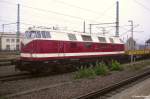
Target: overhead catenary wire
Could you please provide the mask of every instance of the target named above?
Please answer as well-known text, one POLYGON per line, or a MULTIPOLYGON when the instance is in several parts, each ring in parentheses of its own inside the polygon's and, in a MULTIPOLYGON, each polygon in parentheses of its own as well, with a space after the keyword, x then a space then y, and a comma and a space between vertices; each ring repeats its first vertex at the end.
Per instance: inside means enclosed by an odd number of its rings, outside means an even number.
MULTIPOLYGON (((88 20, 94 22, 98 22, 96 20, 84 18, 76 16, 65 14, 58 12, 57 12, 50 10, 39 8, 33 7, 26 5, 21 4, 23 5, 20 6, 27 8, 39 11, 45 12, 48 13, 46 12, 52 13, 58 15, 64 16, 77 19, 84 20, 88 20)), ((18 4, 8 2, 6 1, 1 1, 0 3, 5 3, 13 5, 11 4, 16 5, 18 4)))
MULTIPOLYGON (((77 16, 68 15, 61 13, 49 10, 39 8, 35 8, 27 5, 22 5, 22 7, 32 9, 39 11, 46 12, 48 12, 60 15, 66 16, 77 19, 85 19, 77 16)), ((5 3, 13 5, 17 5, 17 4, 5 1, 4 0, 5 3)), ((78 7, 80 9, 88 10, 88 9, 81 8, 77 6, 73 6, 76 7, 78 7)), ((107 10, 103 12, 105 12, 112 7, 114 6, 112 6, 107 9, 105 9, 107 10)), ((89 11, 96 13, 98 12, 95 12, 92 10, 89 11)), ((93 21, 95 21, 95 20, 88 19, 88 20, 93 21)), ((22 24, 24 22, 20 23, 22 24)), ((24 20, 20 20, 22 21, 24 20)), ((2 1, 3 3, 3 0, 2 1)), ((59 1, 60 1, 61 0, 59 0, 59 1)), ((114 5, 114 4, 113 3, 113 5, 114 5)), ((96 22, 97 22, 98 21, 96 21, 96 22)))
MULTIPOLYGON (((31 27, 35 26, 38 27, 42 26, 43 27, 57 27, 57 25, 60 29, 60 25, 58 24, 49 24, 45 26, 45 25, 34 24, 27 22, 26 22, 22 20, 21 19, 20 25, 21 23, 21 30, 23 26, 24 27, 27 26, 31 27)), ((16 21, 11 21, 15 19, 11 18, 8 18, 7 16, 7 19, 6 19, 1 20, 0 18, 1 21, 5 21, 6 25, 8 23, 13 23, 11 22, 15 23, 14 22, 16 23, 16 21)), ((67 28, 69 27, 66 26, 62 26, 65 27, 66 27, 68 31, 69 28, 78 28, 77 26, 75 27, 75 26, 67 28)), ((70 30, 75 31, 73 29, 70 30)), ((28 28, 23 28, 26 29, 28 28)))
MULTIPOLYGON (((0 2, 0 3, 7 3, 7 4, 15 5, 16 6, 18 4, 12 3, 12 2, 8 2, 8 1, 2 1, 2 2, 0 2)), ((77 22, 72 22, 72 21, 65 20, 64 19, 60 21, 63 21, 66 22, 67 21, 67 23, 77 23, 77 22)), ((41 20, 41 18, 36 17, 36 19, 39 19, 38 22, 40 21, 42 22, 41 20)), ((96 21, 91 19, 90 21, 96 21)), ((80 17, 76 17, 76 18, 74 17, 75 19, 80 17)), ((84 18, 80 18, 80 19, 84 19, 84 18)), ((32 22, 33 20, 29 21, 32 22)), ((27 6, 25 8, 28 8, 27 6)), ((21 19, 21 21, 24 21, 21 19)), ((48 17, 48 15, 46 17, 48 17)), ((30 7, 32 9, 31 7, 30 7)), ((22 5, 21 5, 22 6, 22 5)), ((24 7, 24 6, 23 6, 24 7)), ((44 18, 45 19, 45 18, 44 18)), ((81 20, 80 20, 81 21, 81 20)), ((79 22, 78 22, 79 23, 79 22)))
POLYGON ((7 22, 12 22, 12 20, 4 19, 0 19, 0 21, 7 22))
POLYGON ((93 10, 81 7, 71 4, 65 2, 60 0, 55 0, 55 2, 66 5, 70 7, 72 7, 83 10, 89 12, 97 14, 101 13, 99 12, 97 12, 93 10))
MULTIPOLYGON (((43 23, 43 22, 40 17, 38 17, 34 15, 31 15, 35 17, 34 19, 35 19, 38 21, 33 20, 28 19, 30 18, 22 18, 23 20, 20 20, 26 22, 24 20, 27 20, 33 23, 37 23, 38 22, 36 21, 40 22, 43 23)), ((60 21, 63 22, 73 24, 75 24, 83 22, 84 21, 78 20, 80 22, 74 21, 70 21, 65 19, 61 20, 60 18, 59 23, 60 21)), ((48 15, 43 19, 45 20, 47 20, 52 17, 48 15)), ((54 20, 54 22, 55 22, 55 21, 54 20)))
MULTIPOLYGON (((104 16, 104 14, 108 11, 117 4, 115 3, 113 4, 102 12, 101 15, 104 16)), ((96 19, 100 19, 100 16, 99 16, 97 17, 96 18, 96 19)), ((114 17, 113 16, 113 18, 114 18, 114 17)))
MULTIPOLYGON (((119 36, 122 36, 130 32, 132 30, 130 29, 128 30, 119 36)), ((134 28, 136 28, 140 25, 138 24, 133 27, 134 28)))
POLYGON ((0 3, 4 3, 15 6, 18 4, 10 2, 9 1, 1 0, 0 3))
POLYGON ((143 4, 136 0, 133 1, 145 9, 150 12, 150 8, 149 8, 143 4))
MULTIPOLYGON (((28 26, 32 26, 30 27, 34 26, 39 27, 44 25, 38 25, 29 23, 22 21, 20 22, 22 23, 20 23, 22 27, 20 28, 22 29, 26 29, 28 28, 23 28, 23 25, 28 26)), ((125 28, 123 27, 127 26, 131 26, 129 25, 123 25, 119 27, 122 28, 125 30, 127 30, 126 32, 121 35, 122 36, 129 32, 131 30, 128 30, 125 28)), ((7 18, 7 20, 4 19, 3 21, 6 21, 10 23, 13 21, 9 21, 13 18, 7 18), (8 21, 8 19, 9 19, 9 20, 8 21)), ((106 28, 111 28, 112 27, 112 28, 116 26, 104 26, 106 28)), ((52 25, 50 26, 54 26, 56 25, 52 25)), ((45 27, 46 27, 46 26, 45 25, 45 27)), ((76 26, 76 28, 77 28, 77 27, 76 26)), ((112 30, 113 29, 111 29, 111 30, 112 30)), ((72 31, 73 31, 73 30, 72 29, 72 31)), ((109 29, 109 31, 110 31, 110 30, 109 29)))
MULTIPOLYGON (((97 14, 101 16, 102 15, 103 17, 104 13, 105 13, 112 8, 115 4, 115 3, 110 6, 103 11, 102 13, 100 12, 99 12, 89 9, 81 7, 71 4, 69 4, 65 2, 60 0, 56 0, 55 2, 57 2, 67 5, 71 7, 73 7, 86 11, 97 14)), ((8 3, 6 4, 14 5, 14 6, 18 4, 14 3, 4 0, 0 0, 2 1, 0 3, 8 3)), ((39 8, 30 7, 32 6, 22 5, 23 6, 33 9, 37 9, 39 8)), ((70 16, 71 15, 66 15, 66 16, 70 16)), ((81 18, 79 17, 78 17, 76 18, 81 18)), ((40 10, 41 10, 41 9, 40 8, 40 10)), ((52 11, 52 13, 53 13, 53 12, 52 11)), ((58 12, 58 14, 59 14, 59 13, 58 12)), ((61 13, 60 12, 60 14, 61 14, 61 13)), ((63 14, 62 13, 62 15, 63 15, 63 14)), ((65 15, 65 14, 64 13, 64 15, 65 15)), ((74 17, 75 16, 73 16, 73 17, 74 17)), ((113 17, 112 16, 112 18, 113 18, 113 17)), ((71 17, 72 17, 72 16, 71 16, 71 17)))
MULTIPOLYGON (((101 13, 102 12, 99 12, 89 9, 77 6, 77 5, 70 4, 61 0, 55 0, 55 2, 66 5, 70 7, 72 7, 83 10, 89 12, 96 14, 100 16, 104 16, 105 13, 112 8, 115 4, 112 5, 106 9, 101 13)), ((110 16, 109 15, 109 17, 110 17, 110 16)), ((111 18, 112 18, 112 17, 111 16, 111 18)))
MULTIPOLYGON (((79 28, 74 26, 73 27, 69 27, 69 28, 66 26, 52 25, 47 26, 41 25, 36 25, 28 23, 21 23, 23 27, 23 25, 27 26, 26 25, 30 27, 35 27, 40 28, 40 27, 52 29, 55 27, 56 28, 58 28, 58 30, 67 31, 71 31, 82 32, 82 30, 74 30, 74 28, 79 28)), ((27 30, 29 28, 23 28, 27 30)))
MULTIPOLYGON (((36 10, 38 11, 47 12, 53 13, 59 15, 61 15, 73 18, 83 20, 89 20, 90 21, 100 23, 92 19, 87 19, 76 16, 69 15, 57 12, 56 12, 49 10, 39 8, 35 8, 27 5, 20 5, 23 7, 36 10)), ((11 3, 7 1, 2 1, 2 2, 10 4, 11 4, 15 5, 13 4, 17 5, 15 3, 11 3)), ((104 13, 106 12, 105 10, 104 13)), ((88 10, 87 8, 86 10, 88 10)), ((108 10, 107 8, 106 10, 108 10)), ((114 5, 114 4, 113 3, 113 5, 114 5)), ((112 6, 111 5, 111 7, 112 7, 112 6)), ((109 8, 110 10, 110 7, 109 8)), ((82 7, 82 9, 83 9, 83 8, 82 7)))
MULTIPOLYGON (((14 18, 12 19, 12 18, 7 18, 7 19, 11 19, 11 20, 17 20, 14 18)), ((21 19, 21 23, 26 22, 21 19)), ((71 23, 70 21, 68 22, 67 23, 71 23)), ((10 3, 10 4, 14 4, 14 3, 10 3)), ((33 20, 29 21, 32 22, 33 20)), ((66 20, 65 20, 66 23, 66 20)), ((36 23, 34 22, 34 23, 36 23)), ((63 21, 64 21, 64 20, 63 21)), ((34 25, 34 24, 33 25, 34 25)))
MULTIPOLYGON (((73 18, 83 20, 89 20, 90 21, 100 23, 92 19, 87 19, 76 16, 69 15, 57 12, 45 9, 32 7, 27 5, 20 5, 24 8, 27 8, 39 11, 44 12, 48 13, 46 12, 55 13, 53 14, 61 15, 73 18)), ((11 3, 7 1, 4 1, 2 0, 4 3, 16 5, 15 3, 11 3)), ((112 6, 107 9, 105 10, 108 10, 112 7, 112 6)), ((113 3, 113 5, 114 5, 114 4, 113 3)), ((106 12, 107 11, 105 11, 105 12, 106 12)), ((21 21, 22 21, 22 20, 21 19, 21 21)))

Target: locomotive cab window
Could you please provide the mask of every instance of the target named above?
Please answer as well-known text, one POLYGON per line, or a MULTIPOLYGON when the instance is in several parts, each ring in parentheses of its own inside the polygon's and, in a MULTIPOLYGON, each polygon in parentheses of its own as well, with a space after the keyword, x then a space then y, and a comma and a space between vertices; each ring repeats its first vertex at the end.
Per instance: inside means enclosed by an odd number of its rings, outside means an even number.
POLYGON ((92 40, 91 36, 83 35, 82 36, 82 40, 85 41, 92 41, 92 40))
POLYGON ((105 37, 98 37, 99 42, 104 43, 106 43, 106 41, 105 37))
POLYGON ((77 40, 75 34, 68 34, 69 40, 77 40))
POLYGON ((29 34, 27 30, 25 33, 25 37, 28 38, 29 38, 29 34))
POLYGON ((33 38, 37 37, 36 36, 36 31, 31 31, 30 33, 30 37, 33 38))
POLYGON ((36 36, 36 32, 34 31, 26 31, 25 33, 25 37, 29 39, 30 38, 35 38, 36 36))
POLYGON ((27 31, 25 32, 25 36, 27 39, 34 38, 43 38, 41 37, 46 38, 50 38, 51 36, 50 37, 50 32, 46 31, 27 31))

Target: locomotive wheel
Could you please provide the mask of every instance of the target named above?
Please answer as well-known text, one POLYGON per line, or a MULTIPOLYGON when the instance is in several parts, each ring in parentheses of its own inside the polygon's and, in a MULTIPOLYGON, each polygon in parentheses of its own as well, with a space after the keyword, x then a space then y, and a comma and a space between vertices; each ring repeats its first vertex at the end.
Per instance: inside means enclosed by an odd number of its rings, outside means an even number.
POLYGON ((41 73, 48 74, 52 73, 53 72, 53 68, 51 67, 52 66, 47 64, 46 66, 43 66, 41 73))
POLYGON ((35 74, 48 74, 52 73, 53 69, 51 65, 50 64, 40 63, 37 65, 36 64, 37 67, 35 69, 35 66, 31 69, 30 73, 35 74))
POLYGON ((39 74, 41 72, 37 71, 39 70, 33 69, 29 71, 31 74, 39 74))

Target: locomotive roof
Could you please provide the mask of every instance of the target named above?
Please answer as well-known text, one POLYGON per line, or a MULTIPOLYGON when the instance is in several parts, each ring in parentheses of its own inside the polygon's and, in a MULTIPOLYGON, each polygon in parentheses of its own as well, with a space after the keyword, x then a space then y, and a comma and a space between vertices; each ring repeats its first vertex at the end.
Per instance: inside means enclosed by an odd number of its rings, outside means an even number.
MULTIPOLYGON (((123 43, 120 39, 119 37, 113 37, 101 35, 97 33, 91 33, 93 34, 87 33, 78 32, 62 31, 58 30, 42 29, 30 29, 27 31, 39 31, 44 32, 42 31, 48 32, 50 33, 50 37, 48 38, 44 38, 45 39, 58 40, 72 41, 76 41, 89 42, 100 42, 100 40, 104 41, 105 38, 105 42, 101 42, 104 43, 123 43)), ((39 39, 43 39, 43 38, 37 38, 39 39)))
POLYGON ((87 35, 91 36, 94 35, 104 37, 116 37, 114 36, 105 36, 98 33, 89 33, 87 32, 83 33, 85 32, 75 31, 68 31, 60 30, 46 29, 42 29, 38 28, 38 29, 35 28, 27 31, 46 31, 58 33, 63 33, 67 34, 65 33, 70 34, 74 34, 87 35))

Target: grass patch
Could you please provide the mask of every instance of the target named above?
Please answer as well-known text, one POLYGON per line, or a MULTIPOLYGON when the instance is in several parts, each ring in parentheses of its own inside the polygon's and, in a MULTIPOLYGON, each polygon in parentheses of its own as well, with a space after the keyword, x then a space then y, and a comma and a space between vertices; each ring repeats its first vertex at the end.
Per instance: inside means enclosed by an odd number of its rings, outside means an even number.
POLYGON ((123 66, 117 61, 116 60, 112 60, 111 65, 111 70, 114 71, 118 71, 123 70, 123 66))
POLYGON ((100 63, 96 62, 96 66, 94 67, 94 71, 96 75, 107 75, 109 72, 109 70, 105 63, 103 62, 100 63))
POLYGON ((91 65, 90 67, 85 67, 81 66, 81 68, 79 68, 77 72, 75 74, 75 79, 86 78, 93 78, 98 75, 104 75, 108 74, 109 71, 107 65, 106 67, 105 63, 101 62, 103 63, 98 63, 97 61, 96 66, 91 65))
POLYGON ((141 61, 136 63, 132 63, 128 66, 132 69, 130 70, 138 70, 143 68, 149 65, 150 65, 150 61, 145 60, 147 61, 141 61))
POLYGON ((77 72, 75 74, 75 79, 86 78, 92 78, 96 76, 95 72, 94 71, 92 66, 88 67, 85 67, 81 66, 81 68, 79 68, 77 72))
POLYGON ((97 61, 95 66, 91 65, 89 66, 91 67, 85 67, 81 66, 75 73, 74 79, 75 77, 75 79, 88 78, 94 78, 95 76, 102 75, 106 75, 111 71, 120 71, 125 69, 125 67, 127 67, 131 69, 132 70, 137 70, 142 69, 142 68, 147 66, 150 65, 150 60, 143 61, 127 65, 128 66, 124 65, 121 65, 118 61, 114 60, 112 60, 111 64, 110 64, 108 69, 108 66, 103 62, 100 63, 98 62, 97 61))

